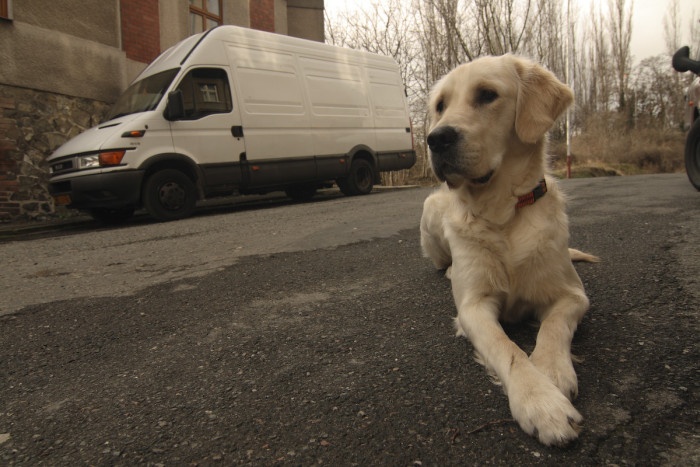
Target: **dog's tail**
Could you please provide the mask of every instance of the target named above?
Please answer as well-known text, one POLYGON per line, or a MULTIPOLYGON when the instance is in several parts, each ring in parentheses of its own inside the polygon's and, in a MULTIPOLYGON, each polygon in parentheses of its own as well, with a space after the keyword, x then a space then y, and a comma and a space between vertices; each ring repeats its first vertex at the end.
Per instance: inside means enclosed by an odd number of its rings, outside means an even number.
POLYGON ((580 251, 576 249, 568 248, 571 261, 576 262, 587 262, 596 263, 601 261, 599 257, 586 253, 580 251))

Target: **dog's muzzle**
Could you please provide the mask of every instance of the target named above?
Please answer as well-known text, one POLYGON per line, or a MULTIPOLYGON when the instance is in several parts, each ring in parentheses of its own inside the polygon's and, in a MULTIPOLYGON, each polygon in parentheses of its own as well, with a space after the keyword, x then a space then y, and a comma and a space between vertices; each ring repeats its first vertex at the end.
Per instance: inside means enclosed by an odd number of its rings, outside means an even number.
MULTIPOLYGON (((427 142, 432 155, 431 159, 433 170, 438 179, 442 181, 447 181, 447 176, 451 174, 464 177, 467 171, 465 170, 457 147, 461 137, 461 133, 455 127, 444 125, 435 128, 429 134, 427 138, 427 142)), ((474 185, 482 185, 488 183, 495 172, 492 170, 483 176, 466 179, 474 185)))
POLYGON ((431 131, 426 139, 432 155, 431 160, 434 173, 440 180, 444 181, 447 175, 462 172, 458 166, 458 159, 456 151, 454 149, 460 136, 459 132, 454 127, 448 126, 439 126, 431 131))

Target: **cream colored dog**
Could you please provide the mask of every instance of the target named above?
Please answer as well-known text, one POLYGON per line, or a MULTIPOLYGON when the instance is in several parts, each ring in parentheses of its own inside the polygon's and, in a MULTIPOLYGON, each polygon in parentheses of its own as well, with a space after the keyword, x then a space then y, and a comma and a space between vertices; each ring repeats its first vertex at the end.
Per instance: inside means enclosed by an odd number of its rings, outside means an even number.
POLYGON ((510 55, 498 57, 484 57, 456 68, 436 84, 430 98, 430 132, 427 139, 434 173, 445 185, 426 199, 421 222, 421 243, 424 253, 438 269, 447 269, 458 313, 455 320, 458 335, 466 336, 472 343, 479 361, 500 380, 508 397, 512 415, 523 429, 547 445, 564 444, 577 437, 582 417, 570 402, 577 396, 578 388, 570 351, 572 337, 589 304, 584 288, 570 260, 597 261, 596 257, 568 248, 569 237, 565 201, 554 179, 548 176, 545 152, 546 132, 573 100, 572 92, 552 74, 533 62, 510 55), (541 323, 534 351, 529 356, 507 337, 498 321, 517 321, 527 316, 535 316, 541 323))

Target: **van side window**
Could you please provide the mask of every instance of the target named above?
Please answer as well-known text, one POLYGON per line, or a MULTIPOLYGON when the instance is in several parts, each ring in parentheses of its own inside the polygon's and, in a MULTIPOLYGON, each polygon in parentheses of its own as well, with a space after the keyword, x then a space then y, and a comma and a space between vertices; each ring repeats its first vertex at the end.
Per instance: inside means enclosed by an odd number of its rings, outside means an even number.
POLYGON ((182 80, 177 88, 182 91, 184 104, 185 118, 191 120, 198 119, 210 114, 219 113, 229 113, 232 109, 232 102, 230 89, 226 72, 224 70, 215 68, 199 68, 190 71, 182 80))

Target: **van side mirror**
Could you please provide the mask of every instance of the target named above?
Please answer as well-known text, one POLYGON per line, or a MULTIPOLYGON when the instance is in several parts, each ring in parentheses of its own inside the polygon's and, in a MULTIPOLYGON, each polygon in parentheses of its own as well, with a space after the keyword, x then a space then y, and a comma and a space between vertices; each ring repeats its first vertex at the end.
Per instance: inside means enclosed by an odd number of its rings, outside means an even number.
POLYGON ((169 121, 173 121, 181 119, 185 117, 184 102, 183 96, 181 90, 176 90, 168 93, 168 99, 166 107, 164 114, 164 118, 169 121))

